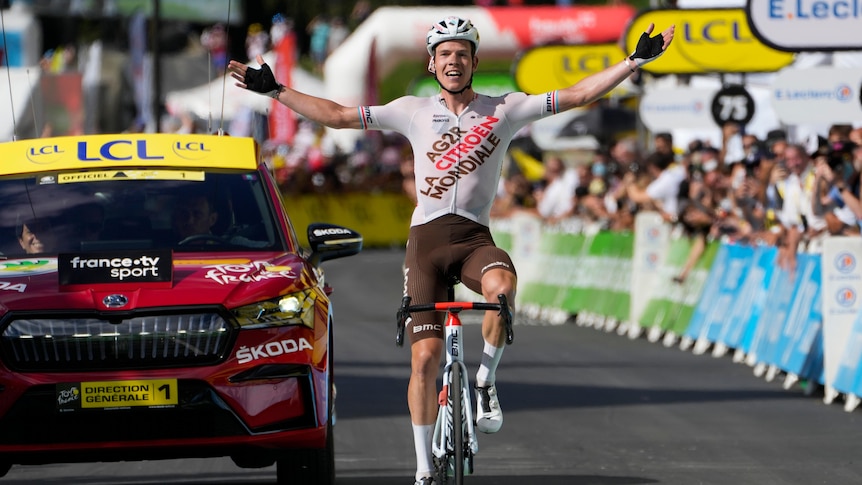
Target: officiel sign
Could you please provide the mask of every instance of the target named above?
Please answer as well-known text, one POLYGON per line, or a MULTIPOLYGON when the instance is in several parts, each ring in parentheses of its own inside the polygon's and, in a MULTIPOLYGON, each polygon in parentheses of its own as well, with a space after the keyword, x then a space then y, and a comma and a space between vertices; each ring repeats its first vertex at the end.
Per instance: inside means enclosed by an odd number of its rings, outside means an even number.
POLYGON ((817 67, 802 69, 786 69, 777 74, 772 87, 771 101, 777 116, 781 122, 787 124, 832 123, 855 123, 862 119, 862 100, 859 95, 862 90, 862 68, 848 68, 817 67))
POLYGON ((862 37, 859 33, 859 27, 862 22, 862 1, 858 0, 747 0, 745 11, 752 31, 757 38, 767 45, 782 51, 826 51, 862 49, 862 37))
POLYGON ((716 89, 691 88, 687 87, 673 87, 675 88, 656 89, 644 94, 639 104, 639 115, 641 120, 648 129, 653 132, 670 131, 683 127, 691 129, 716 129, 716 124, 710 110, 711 104, 716 93, 716 89))
POLYGON ((777 71, 791 64, 794 58, 793 54, 779 51, 760 42, 750 31, 744 9, 664 9, 643 12, 634 19, 625 34, 626 52, 633 52, 641 35, 652 22, 657 32, 673 24, 677 27, 673 43, 659 59, 643 66, 643 70, 657 74, 747 73, 777 71))
POLYGON ((554 90, 566 88, 576 83, 582 79, 622 60, 626 55, 618 44, 611 43, 607 44, 583 45, 552 45, 536 47, 528 50, 517 59, 514 70, 515 82, 519 89, 529 94, 539 94, 554 90))

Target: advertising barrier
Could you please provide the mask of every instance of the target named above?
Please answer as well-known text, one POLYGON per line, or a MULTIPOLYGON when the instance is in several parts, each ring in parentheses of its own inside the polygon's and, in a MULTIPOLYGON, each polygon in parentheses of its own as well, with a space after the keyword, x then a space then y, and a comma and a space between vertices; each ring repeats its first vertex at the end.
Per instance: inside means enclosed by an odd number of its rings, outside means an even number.
POLYGON ((495 241, 510 252, 519 273, 519 291, 515 303, 520 314, 558 324, 570 322, 637 338, 645 333, 647 340, 719 358, 731 353, 735 363, 751 365, 754 375, 771 381, 781 376, 785 390, 798 385, 808 395, 823 385, 825 404, 843 395, 845 411, 852 411, 860 402, 862 379, 858 364, 862 355, 862 323, 857 296, 862 288, 862 271, 855 255, 862 254, 862 237, 838 237, 825 240, 822 253, 799 253, 793 270, 780 268, 776 247, 711 241, 684 281, 674 281, 689 255, 692 244, 688 237, 661 221, 656 214, 639 213, 634 232, 609 232, 575 220, 549 227, 532 216, 523 215, 491 224, 495 241))
MULTIPOLYGON (((753 367, 753 375, 771 380, 782 377, 785 390, 798 386, 808 395, 822 386, 826 405, 842 396, 846 412, 858 407, 862 393, 862 373, 858 367, 862 353, 862 316, 859 296, 862 291, 862 269, 857 256, 862 253, 862 237, 832 237, 824 240, 821 253, 799 253, 794 271, 779 268, 776 247, 711 241, 683 282, 674 281, 688 258, 693 242, 653 213, 643 212, 636 217, 634 232, 601 231, 598 226, 575 218, 548 226, 535 216, 523 212, 507 219, 492 219, 491 230, 495 243, 510 254, 518 272, 518 293, 514 301, 520 317, 535 318, 551 324, 575 323, 633 338, 645 335, 649 341, 719 358, 731 353, 733 362, 753 367)), ((329 222, 344 225, 362 233, 367 247, 404 247, 413 206, 403 194, 335 194, 284 195, 284 200, 301 241, 305 244, 305 227, 312 222, 329 222)), ((456 296, 468 298, 465 287, 458 285, 456 296)))

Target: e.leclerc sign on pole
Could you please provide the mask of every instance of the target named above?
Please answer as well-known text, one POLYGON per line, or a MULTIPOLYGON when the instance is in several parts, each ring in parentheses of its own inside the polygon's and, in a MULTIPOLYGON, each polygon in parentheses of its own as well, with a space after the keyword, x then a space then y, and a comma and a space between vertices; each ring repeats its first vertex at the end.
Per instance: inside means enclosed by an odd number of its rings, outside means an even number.
POLYGON ((859 29, 862 24, 862 1, 858 0, 747 0, 745 10, 749 25, 754 35, 765 44, 775 49, 789 52, 855 50, 862 49, 862 34, 859 29))

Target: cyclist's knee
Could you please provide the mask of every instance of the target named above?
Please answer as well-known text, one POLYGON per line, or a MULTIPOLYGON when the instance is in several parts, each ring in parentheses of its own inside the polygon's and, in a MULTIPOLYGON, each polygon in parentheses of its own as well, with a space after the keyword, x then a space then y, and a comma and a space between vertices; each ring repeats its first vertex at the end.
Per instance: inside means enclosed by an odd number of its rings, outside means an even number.
POLYGON ((516 285, 516 276, 511 272, 499 269, 493 269, 486 272, 483 276, 481 282, 483 295, 487 301, 496 302, 498 294, 506 294, 512 301, 516 285))
POLYGON ((438 370, 442 349, 442 343, 439 339, 433 338, 426 338, 415 342, 411 346, 411 363, 414 374, 430 374, 436 376, 438 370))

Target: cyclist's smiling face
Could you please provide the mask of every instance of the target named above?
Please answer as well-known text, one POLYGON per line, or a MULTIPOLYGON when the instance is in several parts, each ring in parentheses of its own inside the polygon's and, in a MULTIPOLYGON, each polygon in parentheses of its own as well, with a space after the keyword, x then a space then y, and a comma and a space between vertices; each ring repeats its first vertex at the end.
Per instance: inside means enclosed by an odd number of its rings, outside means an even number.
POLYGON ((434 60, 435 75, 440 83, 448 89, 455 91, 464 87, 470 80, 478 64, 478 58, 472 54, 472 45, 469 41, 461 40, 451 40, 443 42, 436 46, 434 60))

